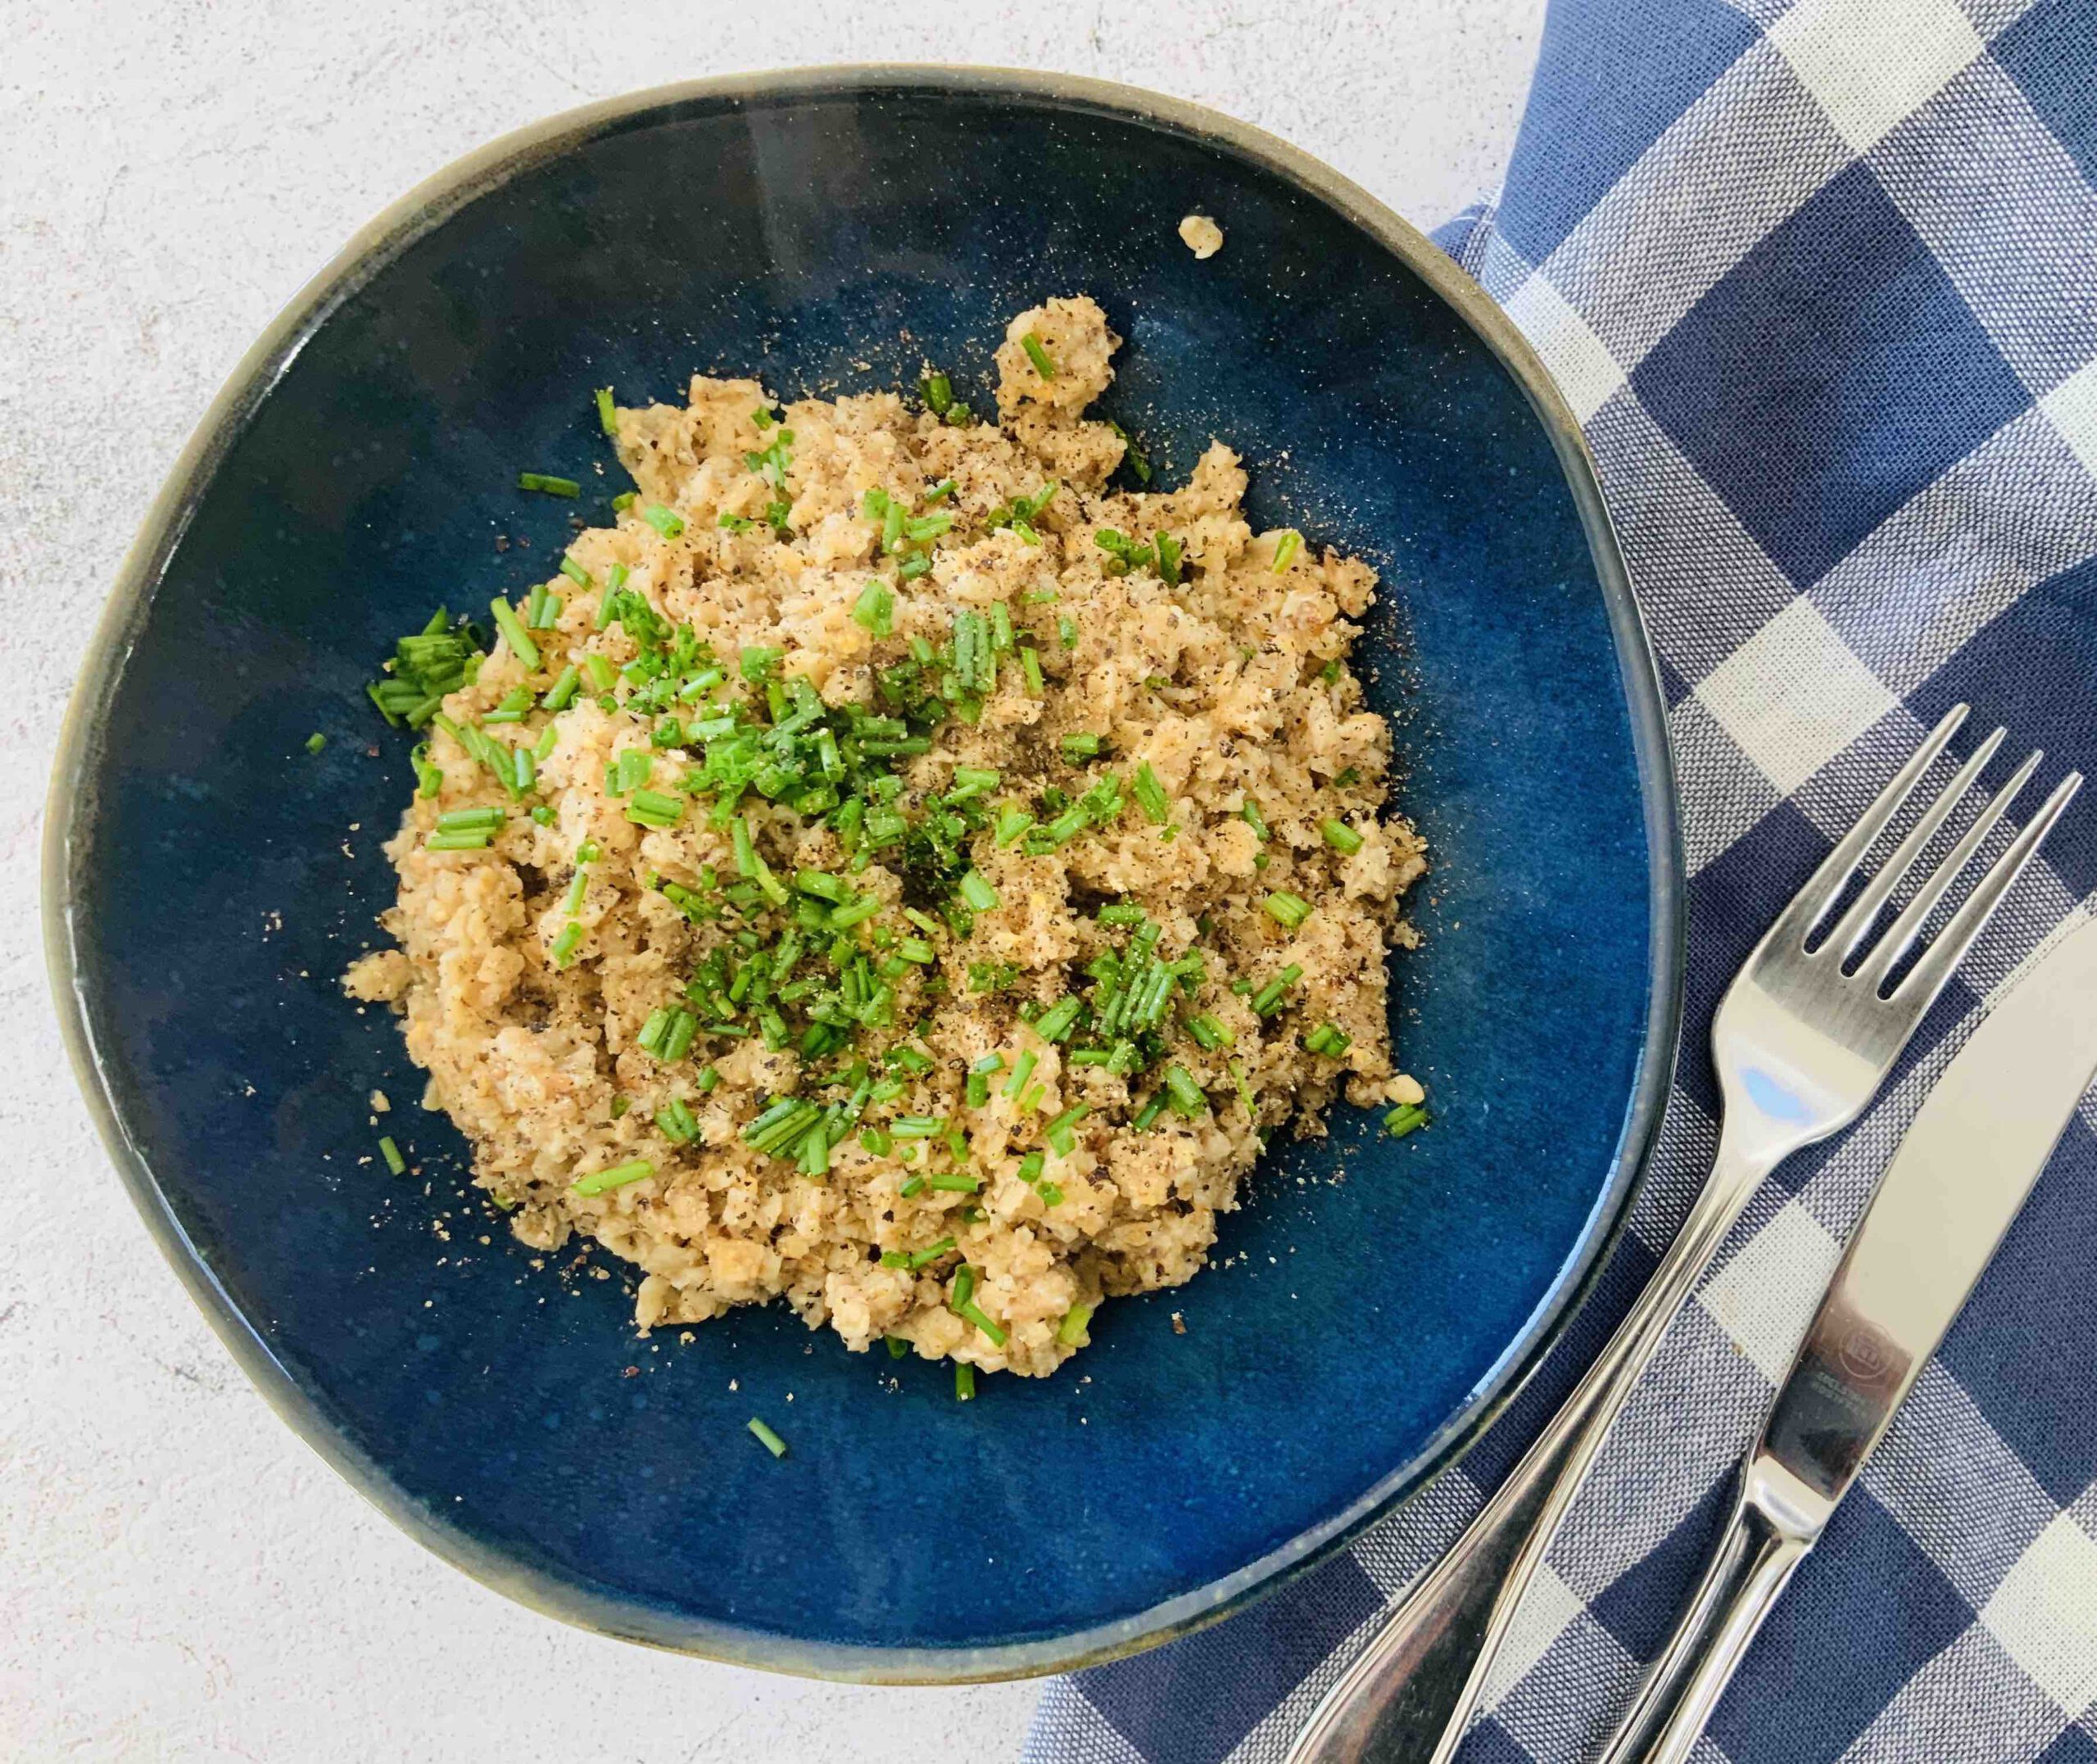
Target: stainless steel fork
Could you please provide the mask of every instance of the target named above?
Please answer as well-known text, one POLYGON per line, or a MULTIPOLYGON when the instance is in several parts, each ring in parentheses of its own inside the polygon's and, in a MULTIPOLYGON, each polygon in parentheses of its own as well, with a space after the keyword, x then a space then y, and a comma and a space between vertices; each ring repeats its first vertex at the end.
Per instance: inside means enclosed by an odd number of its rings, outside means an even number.
POLYGON ((1995 755, 2006 733, 2000 727, 1982 743, 1819 943, 1809 947, 1877 841, 1967 717, 1963 703, 1949 712, 1765 934, 1720 1004, 1711 1034, 1724 1111, 1714 1169, 1681 1232, 1628 1315, 1561 1409, 1440 1563, 1418 1582, 1323 1702, 1290 1755, 1290 1764, 1447 1764, 1461 1740, 1519 1603, 1640 1376, 1752 1193, 1787 1156, 1838 1132, 1862 1112, 2004 894, 2074 794, 2075 779, 2065 780, 1986 872, 1895 987, 1886 982, 2040 762, 2036 751, 2022 763, 1854 970, 1850 969, 1895 893, 1995 755))

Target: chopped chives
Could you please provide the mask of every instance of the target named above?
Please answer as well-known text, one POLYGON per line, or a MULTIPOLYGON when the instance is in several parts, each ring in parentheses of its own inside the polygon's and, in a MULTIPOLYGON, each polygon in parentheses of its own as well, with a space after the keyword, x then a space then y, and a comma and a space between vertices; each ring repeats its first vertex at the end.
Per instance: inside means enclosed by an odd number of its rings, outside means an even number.
POLYGON ((324 749, 328 744, 328 740, 324 734, 317 731, 309 735, 304 744, 306 751, 311 754, 318 754, 324 749))
POLYGON ((1064 649, 1074 649, 1077 645, 1079 633, 1076 622, 1066 614, 1058 617, 1058 625, 1059 638, 1064 649))
POLYGON ((721 1075, 715 1066, 709 1065, 700 1070, 695 1080, 696 1087, 702 1093, 709 1092, 718 1086, 721 1080, 721 1075))
POLYGON ((894 592, 881 581, 869 581, 855 601, 850 615, 854 622, 876 637, 886 637, 893 633, 894 592))
POLYGON ((981 1179, 959 1173, 940 1173, 929 1177, 927 1186, 935 1192, 956 1192, 973 1194, 981 1192, 981 1179))
POLYGON ((433 832, 425 842, 425 848, 433 851, 467 851, 487 849, 491 843, 492 830, 484 828, 455 833, 433 832))
POLYGON ((1272 573, 1279 574, 1286 571, 1301 548, 1302 542, 1301 533, 1290 528, 1284 531, 1277 543, 1271 567, 1272 573))
POLYGON ((406 1161, 392 1136, 382 1136, 378 1142, 379 1150, 390 1172, 396 1176, 406 1173, 406 1161))
POLYGON ((505 599, 497 596, 491 603, 491 611, 498 630, 528 672, 536 671, 541 664, 541 652, 518 618, 515 610, 505 599))
POLYGON ((1164 1111, 1166 1106, 1166 1093, 1162 1089, 1152 1096, 1134 1119, 1131 1130, 1139 1133, 1148 1129, 1164 1111))
POLYGON ((747 1423, 748 1431, 759 1441, 776 1459, 783 1459, 787 1454, 787 1446, 779 1435, 760 1418, 753 1417, 747 1423))
POLYGON ((523 491, 533 491, 571 499, 579 496, 581 486, 576 480, 550 474, 527 471, 519 473, 517 482, 518 488, 523 491))
POLYGON ((601 654, 593 652, 585 656, 583 666, 589 676, 593 690, 600 693, 609 693, 616 683, 617 675, 609 658, 601 654))
POLYGON ((697 1029, 697 1020, 692 1014, 682 1009, 673 1011, 671 1023, 662 1040, 659 1057, 665 1063, 673 1063, 682 1059, 688 1053, 697 1029))
POLYGON ((1256 835, 1261 843, 1267 843, 1271 838, 1270 830, 1256 802, 1248 795, 1244 798, 1239 812, 1242 818, 1252 827, 1256 835))
POLYGON ((420 744, 411 752, 410 761, 418 778, 418 796, 425 799, 435 799, 441 793, 444 780, 443 771, 430 758, 428 744, 420 744))
POLYGON ((1132 792, 1148 817, 1155 824, 1163 825, 1170 817, 1170 803, 1164 789, 1148 762, 1145 760, 1136 768, 1132 792))
POLYGON ((1030 697, 1040 698, 1044 694, 1045 686, 1038 652, 1031 645, 1021 649, 1020 653, 1026 694, 1030 697))
POLYGON ((1068 1156, 1075 1146, 1075 1128, 1090 1111, 1089 1105, 1079 1103, 1066 1110, 1049 1121, 1044 1129, 1044 1137, 1059 1156, 1068 1156))
MULTIPOLYGON (((926 1177, 920 1174, 913 1175, 899 1187, 898 1193, 903 1198, 913 1198, 926 1187, 926 1177)), ((867 1136, 863 1133, 863 1145, 867 1136)))
POLYGON ((1172 535, 1161 531, 1154 538, 1160 579, 1169 586, 1177 586, 1180 581, 1183 552, 1182 543, 1172 535))
POLYGON ((593 1196, 651 1178, 654 1174, 654 1165, 647 1160, 636 1159, 581 1178, 572 1185, 573 1192, 581 1196, 593 1196))
POLYGON ((687 1106, 682 1098, 673 1098, 657 1112, 654 1119, 658 1129, 674 1144, 685 1144, 698 1136, 699 1126, 687 1106))
POLYGON ((1307 1050, 1325 1056, 1337 1059, 1343 1055, 1351 1044, 1351 1038, 1329 1020, 1321 1024, 1304 1039, 1307 1050))
POLYGON ((1284 890, 1268 893, 1263 903, 1265 911, 1287 929, 1293 931, 1299 928, 1312 911, 1311 904, 1299 896, 1284 890))
POLYGON ((1098 756, 1102 748, 1102 736, 1094 732, 1080 731, 1062 736, 1059 744, 1065 758, 1074 764, 1098 756))
POLYGON ((891 1335, 886 1335, 883 1338, 891 1359, 899 1359, 904 1358, 908 1352, 908 1345, 906 1339, 891 1335))
POLYGON ((1393 1109, 1384 1117, 1384 1125, 1391 1138, 1402 1138, 1427 1122, 1427 1112, 1423 1105, 1406 1104, 1393 1109))
POLYGON ((558 712, 568 708, 573 702, 580 690, 581 673, 577 666, 571 664, 566 667, 552 687, 540 700, 541 707, 550 712, 558 712))
POLYGON ((596 406, 603 432, 608 436, 617 439, 618 427, 612 387, 598 388, 595 395, 596 406))
POLYGON ((1073 1347, 1085 1344, 1088 1340, 1088 1326, 1095 1311, 1094 1305, 1080 1302, 1073 1305, 1065 1315, 1058 1328, 1057 1341, 1060 1346, 1073 1347))
POLYGON ((1207 1106, 1206 1096, 1182 1066, 1174 1063, 1165 1073, 1165 1083, 1175 1110, 1191 1118, 1205 1111, 1207 1106))
POLYGON ((1212 1051, 1219 1047, 1234 1044, 1234 1038, 1228 1028, 1212 1015, 1204 1012, 1186 1020, 1185 1028, 1203 1050, 1212 1051))
POLYGON ((675 540, 683 533, 686 524, 682 518, 672 510, 660 504, 652 504, 642 510, 643 518, 665 540, 675 540))
POLYGON ((554 940, 550 948, 551 957, 557 970, 564 970, 570 965, 585 934, 584 927, 577 922, 571 921, 564 926, 554 940))
POLYGON ((1008 848, 1035 824, 1035 816, 1022 809, 1009 805, 1001 809, 994 831, 995 843, 1001 848, 1008 848))
POLYGON ((957 891, 963 902, 974 911, 986 911, 994 909, 999 903, 999 897, 992 884, 975 869, 972 868, 963 873, 957 885, 957 891))
POLYGON ((1302 977, 1303 971, 1300 966, 1292 963, 1283 969, 1252 997, 1250 1006, 1256 1015, 1266 1016, 1278 1008, 1288 992, 1302 977))
POLYGON ((1036 1021, 1034 1026, 1035 1031, 1043 1039, 1052 1042, 1060 1041, 1068 1034, 1076 1023, 1082 1008, 1081 1002, 1074 996, 1067 997, 1043 1014, 1036 1021))
POLYGON ((451 811, 438 815, 435 824, 437 831, 455 832, 500 827, 506 818, 506 811, 497 805, 451 811))
POLYGON ((1336 818, 1327 818, 1321 822, 1320 830, 1326 844, 1346 855, 1351 855, 1359 851, 1365 842, 1361 834, 1336 818))
POLYGON ((953 404, 950 378, 944 372, 929 372, 924 376, 922 384, 923 393, 927 406, 935 416, 944 418, 953 404))
POLYGON ((1022 1092, 1038 1063, 1038 1055, 1030 1051, 1020 1053, 1016 1058, 1012 1077, 1003 1088, 1002 1094, 1008 1098, 1017 1098, 1022 1092))
POLYGON ((1037 334, 1030 331, 1022 336, 1021 341, 1023 349, 1039 378, 1045 381, 1053 380, 1056 376, 1056 369, 1037 334))
POLYGON ((910 1253, 909 1265, 913 1269, 922 1268, 953 1251, 956 1247, 956 1240, 949 1235, 929 1247, 910 1253))
POLYGON ((594 586, 594 581, 588 572, 572 554, 564 554, 559 567, 562 574, 587 590, 594 586))
POLYGON ((637 493, 632 491, 627 491, 614 496, 612 500, 612 506, 615 511, 623 513, 632 508, 637 500, 637 493))
POLYGON ((970 1401, 975 1399, 976 1393, 974 1367, 967 1362, 957 1362, 955 1367, 955 1395, 958 1401, 970 1401))
POLYGON ((944 1131, 944 1122, 939 1119, 927 1116, 901 1115, 895 1118, 889 1124, 889 1130, 895 1138, 905 1140, 934 1138, 944 1131))
POLYGON ((956 1304, 953 1308, 957 1314, 976 1327, 997 1346, 1004 1346, 1008 1338, 1005 1332, 971 1299, 956 1304))

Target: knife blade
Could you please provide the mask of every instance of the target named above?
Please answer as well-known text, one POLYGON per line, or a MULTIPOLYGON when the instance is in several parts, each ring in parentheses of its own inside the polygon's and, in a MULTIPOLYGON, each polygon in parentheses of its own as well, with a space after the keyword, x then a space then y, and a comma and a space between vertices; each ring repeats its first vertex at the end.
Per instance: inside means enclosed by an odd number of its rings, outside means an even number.
POLYGON ((1929 1358, 1934 1354, 2030 1193, 2097 1069, 2097 921, 2075 929, 2046 953, 1979 1025, 1925 1099, 1842 1259, 1766 1426, 1763 1449, 1831 1508, 1845 1494, 1929 1358))
POLYGON ((2097 1070, 2097 920, 2061 936, 1979 1025, 1930 1092, 1882 1180, 1812 1321, 1753 1454, 1717 1554, 1683 1621, 1602 1755, 1602 1764, 1683 1764, 1760 1624, 1832 1516, 1964 1305, 2031 1192, 2097 1070))

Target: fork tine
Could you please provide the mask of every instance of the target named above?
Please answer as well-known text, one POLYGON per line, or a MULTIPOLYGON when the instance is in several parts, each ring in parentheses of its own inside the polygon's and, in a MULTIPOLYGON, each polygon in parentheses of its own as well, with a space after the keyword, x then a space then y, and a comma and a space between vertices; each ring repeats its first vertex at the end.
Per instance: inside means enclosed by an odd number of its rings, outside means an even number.
POLYGON ((1855 977, 1859 983, 1875 990, 1915 943, 1927 918, 1947 893, 2031 776, 2043 756, 2035 749, 1996 793, 1978 817, 1899 915, 1880 943, 1859 966, 1855 977))
POLYGON ((1918 861, 1933 837, 1987 765, 2006 736, 2006 730, 1999 726, 1977 749, 1873 878, 1835 927, 1819 953, 1832 954, 1838 963, 1848 961, 1875 923, 1881 909, 1918 861))
POLYGON ((1937 996, 1992 916, 2004 893, 2025 868, 2084 781, 2081 772, 2071 772, 2061 780, 2007 852, 1989 871, 1891 996, 1891 1002, 1910 1007, 1918 1019, 1937 996))
POLYGON ((1830 908, 1874 841, 1904 803, 1919 778, 1965 721, 1970 707, 1961 702, 1952 708, 1849 832, 1839 842, 1773 924, 1763 942, 1765 948, 1788 941, 1799 948, 1830 908))

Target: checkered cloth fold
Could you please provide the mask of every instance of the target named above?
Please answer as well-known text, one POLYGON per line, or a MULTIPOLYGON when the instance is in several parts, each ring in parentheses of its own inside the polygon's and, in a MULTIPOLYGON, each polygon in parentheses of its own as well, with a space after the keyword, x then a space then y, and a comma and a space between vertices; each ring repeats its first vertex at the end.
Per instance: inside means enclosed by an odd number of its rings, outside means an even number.
MULTIPOLYGON (((1923 731, 1958 699, 2066 764, 2097 771, 2097 0, 1553 0, 1536 81, 1502 195, 1444 228, 1441 242, 1510 312, 1552 369, 1585 426, 1660 656, 1682 787, 1692 893, 1688 1001, 1676 1087, 1649 1183, 1601 1287, 1520 1402, 1463 1464, 1319 1571, 1212 1631, 1050 1686, 1026 1755, 1030 1764, 1188 1764, 1276 1759, 1390 1601, 1443 1548, 1527 1443, 1643 1283, 1710 1167, 1719 1106, 1705 1040, 1714 1006, 1760 931, 1923 731)), ((2097 1761, 2097 1107, 2087 1101, 1994 1266, 1746 1661, 1698 1754, 1700 1762, 2097 1761)), ((1743 1452, 1869 1188, 1928 1087, 2034 943, 2057 921, 2097 911, 2097 815, 2079 809, 2063 825, 1857 1129, 1787 1164, 1760 1193, 1644 1382, 1538 1581, 1462 1759, 1556 1763, 1590 1757, 1667 1631, 1715 1530, 1743 1452)))

